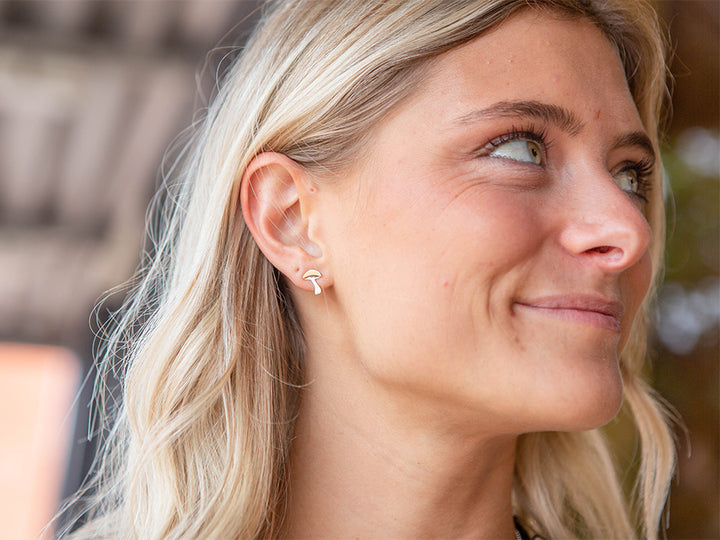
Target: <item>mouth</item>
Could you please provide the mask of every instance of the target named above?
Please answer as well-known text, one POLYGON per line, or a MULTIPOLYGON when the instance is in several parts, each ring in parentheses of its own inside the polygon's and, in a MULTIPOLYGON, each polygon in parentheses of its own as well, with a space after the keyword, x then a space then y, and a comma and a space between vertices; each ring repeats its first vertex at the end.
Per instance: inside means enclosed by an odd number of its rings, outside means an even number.
POLYGON ((530 310, 539 314, 567 321, 591 326, 616 332, 620 332, 623 312, 623 306, 621 302, 600 297, 581 295, 563 295, 559 296, 551 296, 538 298, 530 300, 516 301, 515 306, 522 310, 530 310))

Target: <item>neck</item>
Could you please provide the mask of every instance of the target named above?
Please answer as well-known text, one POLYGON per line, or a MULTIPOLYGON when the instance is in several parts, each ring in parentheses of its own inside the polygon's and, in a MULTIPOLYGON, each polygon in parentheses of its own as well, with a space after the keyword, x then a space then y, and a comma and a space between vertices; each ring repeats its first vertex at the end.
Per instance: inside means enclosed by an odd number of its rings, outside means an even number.
POLYGON ((510 436, 490 437, 470 432, 466 426, 454 426, 418 412, 420 408, 409 399, 405 402, 394 400, 393 407, 377 395, 350 396, 337 390, 345 385, 324 384, 321 377, 305 388, 291 452, 289 497, 286 530, 288 538, 337 538, 341 537, 398 538, 436 537, 513 538, 511 499, 515 438, 510 436))

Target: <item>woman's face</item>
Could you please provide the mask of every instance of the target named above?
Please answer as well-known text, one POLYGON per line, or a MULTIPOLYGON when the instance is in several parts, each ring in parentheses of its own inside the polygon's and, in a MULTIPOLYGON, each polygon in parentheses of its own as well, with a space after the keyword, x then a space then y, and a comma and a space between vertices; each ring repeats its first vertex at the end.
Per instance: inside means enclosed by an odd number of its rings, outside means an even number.
POLYGON ((368 158, 344 180, 322 186, 320 229, 333 286, 327 291, 345 360, 338 362, 362 381, 363 391, 409 400, 421 410, 463 415, 488 430, 514 432, 551 429, 581 429, 599 426, 614 416, 621 401, 622 387, 618 358, 647 289, 652 271, 648 249, 652 233, 643 214, 647 175, 655 157, 630 94, 618 56, 606 38, 589 23, 525 10, 485 35, 438 58, 415 93, 378 127, 368 158))

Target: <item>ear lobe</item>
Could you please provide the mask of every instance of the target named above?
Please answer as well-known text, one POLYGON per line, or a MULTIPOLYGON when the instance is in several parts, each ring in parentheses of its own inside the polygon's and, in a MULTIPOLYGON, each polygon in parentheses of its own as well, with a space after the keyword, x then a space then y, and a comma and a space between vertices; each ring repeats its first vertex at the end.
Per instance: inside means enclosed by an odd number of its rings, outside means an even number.
POLYGON ((267 152, 258 155, 250 162, 241 179, 240 194, 243 217, 258 246, 269 261, 298 287, 312 291, 314 286, 301 278, 307 269, 319 267, 323 254, 321 248, 308 237, 308 221, 310 217, 310 192, 307 188, 309 179, 305 170, 290 158, 278 153, 267 152))

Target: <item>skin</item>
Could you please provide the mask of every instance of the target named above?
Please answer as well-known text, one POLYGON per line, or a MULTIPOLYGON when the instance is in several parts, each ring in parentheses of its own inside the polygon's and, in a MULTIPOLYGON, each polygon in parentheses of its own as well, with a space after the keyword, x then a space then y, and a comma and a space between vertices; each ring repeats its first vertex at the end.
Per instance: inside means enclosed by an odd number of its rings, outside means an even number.
POLYGON ((368 158, 337 182, 316 181, 282 155, 262 155, 246 172, 242 211, 263 252, 288 278, 308 344, 307 375, 292 450, 287 526, 288 537, 363 538, 512 538, 511 489, 516 435, 532 431, 592 429, 615 416, 623 397, 618 358, 649 285, 651 232, 643 213, 643 202, 628 183, 627 163, 653 159, 616 53, 604 36, 588 22, 556 18, 526 9, 486 34, 438 58, 421 87, 378 127, 368 158), (301 276, 309 268, 320 269, 323 294, 316 297, 301 276), (517 131, 545 131, 548 144, 516 135, 517 131), (517 138, 498 144, 499 136, 517 138))

